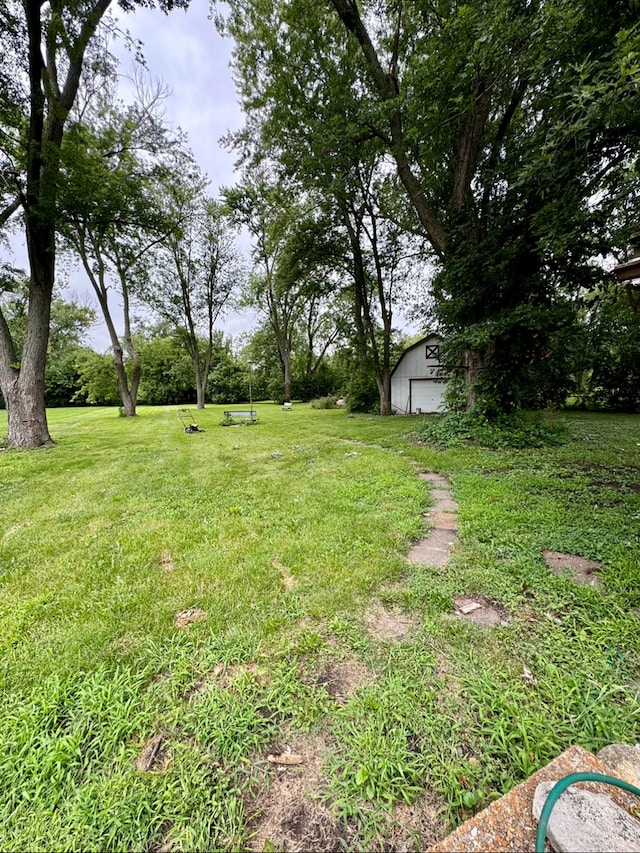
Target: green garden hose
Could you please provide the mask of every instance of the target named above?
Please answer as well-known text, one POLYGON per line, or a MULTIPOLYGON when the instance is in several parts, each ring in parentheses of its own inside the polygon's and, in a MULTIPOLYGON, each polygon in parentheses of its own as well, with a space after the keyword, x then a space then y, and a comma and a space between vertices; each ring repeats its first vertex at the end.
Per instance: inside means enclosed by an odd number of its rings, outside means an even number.
POLYGON ((539 821, 536 839, 536 853, 544 853, 544 847, 548 823, 552 810, 562 793, 571 785, 577 782, 599 782, 611 785, 623 789, 640 797, 640 789, 620 779, 606 775, 586 772, 580 772, 571 774, 558 781, 551 790, 544 805, 539 821))

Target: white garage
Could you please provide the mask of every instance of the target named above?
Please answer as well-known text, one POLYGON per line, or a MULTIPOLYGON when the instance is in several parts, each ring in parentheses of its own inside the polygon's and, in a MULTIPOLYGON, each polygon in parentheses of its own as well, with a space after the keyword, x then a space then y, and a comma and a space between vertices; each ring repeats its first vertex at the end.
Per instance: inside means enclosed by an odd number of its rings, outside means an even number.
POLYGON ((432 413, 442 411, 444 407, 444 396, 447 385, 448 375, 441 363, 441 351, 442 339, 439 335, 432 333, 421 339, 406 349, 391 374, 391 396, 392 410, 399 414, 432 413))

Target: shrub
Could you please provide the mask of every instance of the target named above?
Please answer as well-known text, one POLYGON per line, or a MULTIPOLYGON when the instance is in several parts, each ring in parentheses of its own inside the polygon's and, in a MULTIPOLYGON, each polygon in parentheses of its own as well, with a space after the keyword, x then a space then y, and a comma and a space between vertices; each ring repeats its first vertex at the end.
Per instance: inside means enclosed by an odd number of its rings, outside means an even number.
POLYGON ((489 448, 523 448, 555 446, 566 443, 570 438, 569 432, 564 425, 550 422, 538 413, 518 413, 507 415, 500 415, 491 420, 478 412, 469 413, 453 413, 442 416, 431 417, 422 421, 416 431, 418 437, 423 441, 450 447, 472 444, 489 448))
POLYGON ((329 395, 330 396, 322 397, 311 400, 310 407, 314 409, 332 409, 337 408, 337 397, 329 395))

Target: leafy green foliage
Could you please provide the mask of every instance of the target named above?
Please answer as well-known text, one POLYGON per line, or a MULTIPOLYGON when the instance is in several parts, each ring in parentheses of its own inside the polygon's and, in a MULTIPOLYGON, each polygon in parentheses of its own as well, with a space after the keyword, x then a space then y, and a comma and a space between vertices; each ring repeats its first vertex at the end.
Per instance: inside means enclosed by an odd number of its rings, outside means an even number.
POLYGON ((474 444, 482 447, 495 448, 536 448, 554 446, 566 443, 570 438, 568 431, 564 425, 531 413, 520 413, 509 415, 501 415, 490 419, 476 411, 468 413, 453 413, 442 416, 432 416, 422 421, 415 432, 422 441, 443 445, 447 447, 457 447, 474 444))
POLYGON ((371 372, 361 368, 355 368, 349 379, 346 387, 347 391, 346 399, 349 410, 354 412, 369 413, 376 412, 379 408, 379 396, 378 391, 374 377, 371 372))
POLYGON ((626 291, 622 285, 614 285, 596 292, 593 306, 588 319, 587 333, 588 347, 585 360, 591 371, 586 388, 582 388, 583 400, 592 405, 612 411, 636 412, 640 410, 640 304, 631 284, 626 291))
POLYGON ((141 376, 138 398, 141 403, 151 405, 168 405, 189 402, 195 400, 196 392, 193 371, 193 365, 189 354, 176 334, 170 332, 166 327, 160 325, 144 331, 136 337, 136 344, 139 352, 141 365, 141 376))
POLYGON ((338 398, 331 396, 322 397, 311 400, 311 408, 316 409, 332 409, 337 408, 336 403, 338 398))

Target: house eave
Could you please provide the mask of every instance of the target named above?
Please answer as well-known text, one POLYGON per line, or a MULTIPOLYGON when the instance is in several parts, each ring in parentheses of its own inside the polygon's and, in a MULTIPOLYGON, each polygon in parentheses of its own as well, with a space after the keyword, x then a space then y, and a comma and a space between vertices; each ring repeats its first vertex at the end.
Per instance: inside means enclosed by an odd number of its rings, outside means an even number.
POLYGON ((615 266, 613 270, 615 277, 618 282, 630 281, 636 279, 640 279, 640 257, 635 257, 630 260, 615 266))

